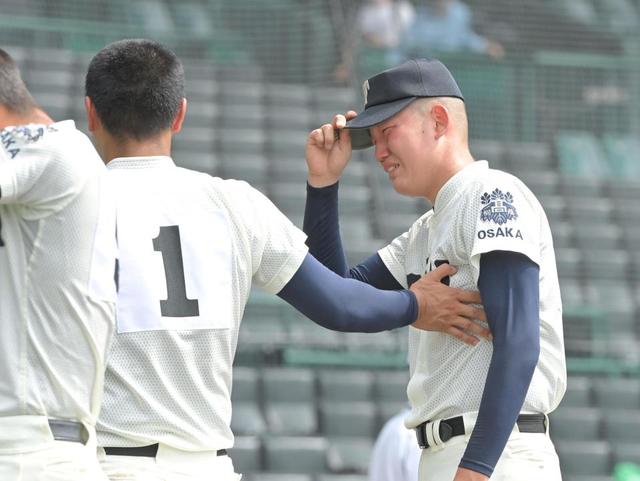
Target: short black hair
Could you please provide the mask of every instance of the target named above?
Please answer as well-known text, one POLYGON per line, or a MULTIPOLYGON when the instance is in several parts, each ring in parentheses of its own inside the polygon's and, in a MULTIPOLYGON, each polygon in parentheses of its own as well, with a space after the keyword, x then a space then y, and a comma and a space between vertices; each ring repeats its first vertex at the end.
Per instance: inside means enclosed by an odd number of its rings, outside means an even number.
POLYGON ((20 114, 24 114, 29 112, 37 106, 34 100, 21 77, 20 72, 13 58, 4 50, 0 48, 0 104, 13 112, 20 114))
POLYGON ((171 127, 184 97, 184 72, 181 62, 174 53, 157 42, 145 39, 126 39, 109 44, 96 54, 90 63, 85 81, 85 93, 92 101, 103 126, 110 134, 120 138, 134 138, 138 140, 149 138, 171 127))

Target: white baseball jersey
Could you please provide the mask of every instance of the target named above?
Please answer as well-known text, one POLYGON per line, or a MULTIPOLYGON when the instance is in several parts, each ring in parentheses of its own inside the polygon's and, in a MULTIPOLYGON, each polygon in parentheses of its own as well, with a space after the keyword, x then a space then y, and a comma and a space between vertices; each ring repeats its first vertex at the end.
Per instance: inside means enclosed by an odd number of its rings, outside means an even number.
POLYGON ((384 425, 377 438, 371 453, 368 474, 369 481, 418 481, 418 468, 422 451, 416 442, 415 433, 405 427, 404 421, 409 412, 408 408, 389 419, 384 425))
MULTIPOLYGON (((439 191, 433 209, 417 220, 409 230, 379 252, 386 265, 397 280, 405 287, 413 280, 446 261, 459 269, 450 280, 450 286, 470 290, 477 290, 481 254, 498 250, 522 253, 540 266, 540 357, 522 409, 522 413, 549 413, 557 407, 566 389, 566 371, 563 339, 561 301, 551 234, 546 215, 536 198, 522 182, 510 174, 489 168, 486 161, 478 161, 468 166, 451 178, 439 191)), ((474 347, 446 334, 410 328, 409 347, 410 380, 407 391, 413 409, 405 424, 411 428, 423 422, 478 411, 493 350, 492 343, 484 340, 474 347)))
POLYGON ((101 401, 105 354, 114 330, 115 308, 115 213, 104 185, 106 169, 88 138, 76 129, 72 120, 51 124, 13 127, 0 131, 0 350, 0 416, 40 415, 55 418, 75 420, 94 426, 101 401))
POLYGON ((103 407, 98 428, 98 439, 101 446, 131 447, 160 443, 188 451, 225 449, 234 445, 230 428, 232 368, 241 320, 252 282, 272 293, 279 292, 298 269, 307 253, 304 236, 265 196, 242 181, 226 180, 177 167, 169 157, 115 158, 108 165, 110 179, 118 192, 117 223, 119 254, 119 284, 116 334, 107 369, 103 407))

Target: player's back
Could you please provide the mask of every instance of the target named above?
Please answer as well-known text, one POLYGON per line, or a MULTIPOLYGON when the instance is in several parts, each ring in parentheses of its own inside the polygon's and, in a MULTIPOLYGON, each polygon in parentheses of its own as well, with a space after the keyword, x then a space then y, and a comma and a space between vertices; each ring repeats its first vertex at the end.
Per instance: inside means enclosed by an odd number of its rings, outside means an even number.
POLYGON ((0 132, 2 143, 0 161, 0 214, 2 243, 0 252, 0 417, 38 415, 50 418, 80 421, 94 426, 100 404, 106 349, 112 337, 115 313, 115 287, 113 281, 115 258, 115 231, 113 208, 104 185, 106 170, 88 138, 76 129, 72 120, 48 125, 32 125, 8 128, 0 132))
POLYGON ((231 405, 230 401, 231 371, 241 319, 252 282, 274 292, 282 288, 281 277, 288 279, 299 266, 307 250, 292 245, 304 246, 303 236, 264 196, 244 182, 223 179, 177 167, 169 156, 113 159, 108 165, 110 178, 118 192, 117 216, 119 257, 117 332, 110 356, 98 433, 100 446, 131 447, 160 443, 187 451, 218 450, 231 447, 233 439, 230 429, 231 405))

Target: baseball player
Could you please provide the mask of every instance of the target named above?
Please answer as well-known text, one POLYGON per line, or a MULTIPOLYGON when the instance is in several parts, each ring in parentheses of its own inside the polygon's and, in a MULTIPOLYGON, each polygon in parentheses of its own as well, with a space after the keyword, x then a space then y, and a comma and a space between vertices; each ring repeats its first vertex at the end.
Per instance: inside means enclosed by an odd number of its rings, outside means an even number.
POLYGON ((25 86, 11 57, 0 48, 0 447, 0 478, 4 481, 80 481, 107 480, 97 461, 95 427, 101 400, 106 351, 114 330, 115 310, 115 213, 103 183, 106 170, 88 138, 75 128, 73 121, 54 122, 34 101, 25 86))
MULTIPOLYGON (((429 305, 435 295, 452 298, 436 281, 449 270, 419 281, 410 290, 384 291, 337 276, 308 255, 304 234, 292 225, 264 196, 244 182, 223 179, 176 167, 170 156, 172 134, 179 131, 186 112, 183 68, 174 54, 156 42, 145 40, 125 40, 108 45, 91 60, 86 78, 88 124, 109 171, 110 180, 117 186, 118 291, 117 332, 110 354, 98 432, 101 464, 112 480, 239 480, 226 450, 232 446, 230 393, 232 368, 240 322, 252 283, 280 296, 321 325, 336 330, 379 331, 413 323, 425 328, 439 328, 429 317, 442 319, 437 306, 429 305)), ((457 316, 457 302, 454 298, 447 305, 457 316)), ((470 302, 479 302, 478 294, 470 294, 470 302)), ((476 326, 475 334, 486 333, 476 326)))
POLYGON ((480 290, 493 338, 471 347, 443 334, 410 329, 409 354, 411 376, 407 391, 412 407, 405 426, 415 429, 422 452, 419 473, 420 480, 557 480, 561 478, 557 456, 549 436, 547 414, 557 407, 567 387, 559 290, 551 233, 543 209, 528 188, 514 176, 489 168, 487 161, 475 161, 468 149, 467 119, 462 94, 450 73, 440 61, 420 59, 407 62, 369 78, 364 84, 365 108, 359 115, 352 111, 311 132, 307 144, 309 183, 305 223, 311 254, 321 250, 321 261, 331 264, 342 248, 336 241, 330 250, 325 240, 320 250, 317 240, 339 236, 336 211, 337 181, 354 148, 375 147, 375 155, 396 191, 404 195, 425 197, 434 206, 405 232, 350 273, 366 272, 369 283, 408 287, 414 279, 446 262, 459 270, 446 281, 459 288, 480 290))
POLYGON ((418 481, 418 469, 421 451, 412 432, 405 427, 404 421, 410 411, 409 407, 396 414, 385 423, 376 440, 371 453, 368 476, 369 481, 418 481))

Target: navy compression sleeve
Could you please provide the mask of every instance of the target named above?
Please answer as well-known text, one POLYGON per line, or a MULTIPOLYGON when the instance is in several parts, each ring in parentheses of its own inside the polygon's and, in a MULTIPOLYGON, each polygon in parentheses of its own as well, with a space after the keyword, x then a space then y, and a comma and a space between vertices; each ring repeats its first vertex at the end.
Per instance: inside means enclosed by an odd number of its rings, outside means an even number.
POLYGON ((319 263, 312 255, 307 254, 301 266, 291 279, 277 295, 283 299, 319 325, 332 330, 347 332, 378 332, 405 326, 415 321, 418 315, 418 305, 414 293, 408 290, 394 291, 381 291, 361 282, 351 279, 342 278, 319 263))
POLYGON ((316 188, 307 184, 307 196, 303 226, 303 230, 308 235, 307 242, 309 252, 327 267, 340 276, 359 280, 367 283, 379 289, 390 290, 398 290, 403 288, 393 276, 377 253, 372 255, 360 264, 349 269, 343 249, 340 234, 338 215, 338 182, 328 187, 316 188))
POLYGON ((507 442, 524 401, 538 360, 540 348, 539 311, 539 266, 523 255, 513 252, 495 251, 481 256, 478 284, 491 331, 493 335, 493 353, 474 430, 471 436, 460 466, 490 476, 507 442))
POLYGON ((303 224, 303 231, 308 235, 307 242, 310 253, 325 266, 342 277, 348 277, 348 264, 344 253, 340 236, 338 214, 338 181, 334 184, 320 189, 313 187, 307 183, 307 196, 303 224))

